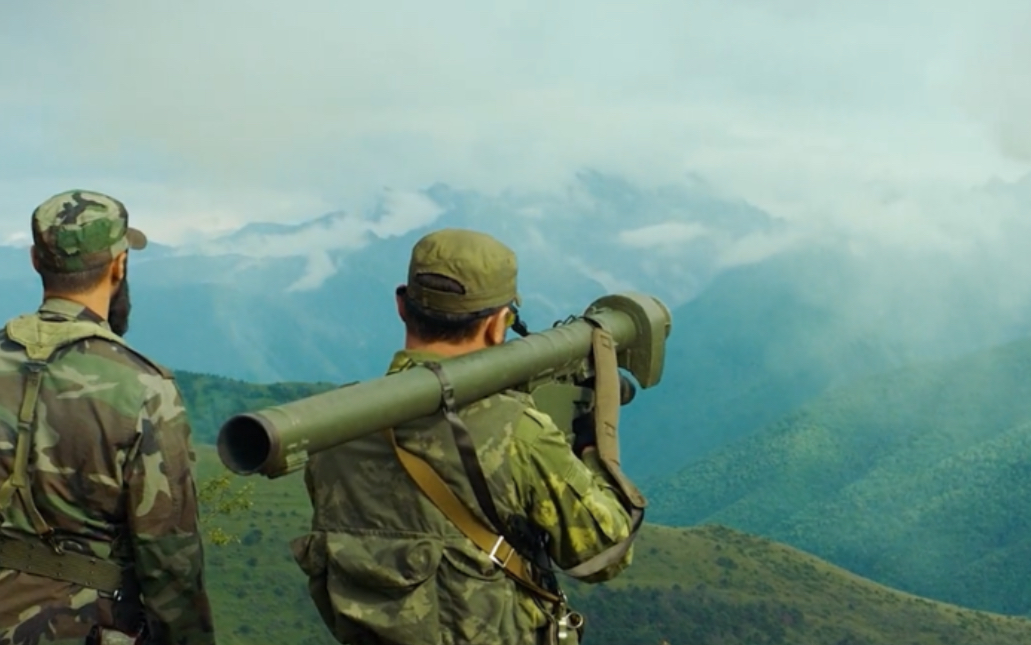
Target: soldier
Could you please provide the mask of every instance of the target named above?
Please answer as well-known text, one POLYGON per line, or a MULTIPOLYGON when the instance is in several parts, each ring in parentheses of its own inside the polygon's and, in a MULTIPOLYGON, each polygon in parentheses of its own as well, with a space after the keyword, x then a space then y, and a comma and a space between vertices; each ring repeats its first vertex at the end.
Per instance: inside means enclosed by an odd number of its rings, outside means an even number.
MULTIPOLYGON (((518 644, 577 643, 581 618, 569 609, 549 567, 552 561, 563 569, 579 568, 607 553, 616 555, 577 576, 591 583, 613 578, 631 562, 631 518, 614 483, 599 462, 589 427, 578 428, 572 447, 565 434, 525 396, 508 391, 313 455, 306 469, 306 486, 314 508, 311 533, 293 541, 294 558, 309 577, 309 592, 324 621, 339 642, 354 645, 402 644, 407 645, 518 644)), ((424 236, 412 250, 407 283, 396 290, 397 309, 406 329, 405 349, 395 354, 388 374, 422 365, 436 371, 437 361, 504 343, 507 329, 517 320, 517 266, 515 253, 494 238, 469 230, 445 229, 424 236)))
POLYGON ((43 302, 36 313, 11 319, 0 334, 0 645, 24 645, 54 642, 102 642, 203 645, 215 643, 209 602, 204 585, 202 549, 188 420, 173 374, 124 343, 130 307, 126 277, 128 252, 146 247, 146 236, 130 227, 123 203, 101 194, 72 190, 45 201, 33 212, 32 264, 43 280, 43 302))

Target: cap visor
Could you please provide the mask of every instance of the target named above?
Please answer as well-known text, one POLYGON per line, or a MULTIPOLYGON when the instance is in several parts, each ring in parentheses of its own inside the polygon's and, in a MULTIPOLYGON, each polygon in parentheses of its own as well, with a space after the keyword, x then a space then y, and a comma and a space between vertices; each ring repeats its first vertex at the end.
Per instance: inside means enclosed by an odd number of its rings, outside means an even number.
POLYGON ((129 244, 129 248, 136 250, 143 250, 147 245, 147 237, 141 230, 129 227, 126 232, 126 238, 129 244))

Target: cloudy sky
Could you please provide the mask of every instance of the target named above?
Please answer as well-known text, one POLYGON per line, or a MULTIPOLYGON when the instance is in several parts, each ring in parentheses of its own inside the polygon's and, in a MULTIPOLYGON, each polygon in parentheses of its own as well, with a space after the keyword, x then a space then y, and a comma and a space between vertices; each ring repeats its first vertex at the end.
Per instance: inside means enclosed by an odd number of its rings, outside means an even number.
POLYGON ((299 221, 339 207, 356 207, 383 187, 417 188, 439 181, 490 192, 507 187, 550 188, 568 182, 577 168, 590 166, 652 185, 693 172, 785 218, 834 220, 847 226, 888 229, 913 237, 916 225, 942 219, 931 204, 949 192, 981 185, 996 177, 1011 182, 1031 169, 1031 4, 1024 0, 872 0, 863 3, 832 0, 565 0, 434 0, 245 2, 241 0, 177 0, 173 2, 39 0, 30 3, 0 2, 0 241, 26 228, 29 212, 42 198, 69 187, 91 187, 120 195, 155 239, 171 243, 252 221, 299 221))

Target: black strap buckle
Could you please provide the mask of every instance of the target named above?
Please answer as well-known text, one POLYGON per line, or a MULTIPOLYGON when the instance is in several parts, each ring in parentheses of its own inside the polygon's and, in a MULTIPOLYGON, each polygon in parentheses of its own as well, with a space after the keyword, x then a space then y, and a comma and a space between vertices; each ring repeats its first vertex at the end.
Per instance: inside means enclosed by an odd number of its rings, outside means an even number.
POLYGON ((48 526, 45 532, 39 535, 39 538, 49 546, 56 554, 61 555, 65 554, 65 549, 58 541, 56 537, 56 532, 54 528, 48 526))
POLYGON ((23 363, 24 367, 28 372, 33 373, 39 373, 43 371, 47 366, 47 362, 33 359, 29 359, 23 363))
POLYGON ((455 398, 454 388, 444 372, 441 364, 433 361, 420 363, 432 371, 440 382, 441 388, 442 409, 446 414, 454 414, 457 408, 455 398))

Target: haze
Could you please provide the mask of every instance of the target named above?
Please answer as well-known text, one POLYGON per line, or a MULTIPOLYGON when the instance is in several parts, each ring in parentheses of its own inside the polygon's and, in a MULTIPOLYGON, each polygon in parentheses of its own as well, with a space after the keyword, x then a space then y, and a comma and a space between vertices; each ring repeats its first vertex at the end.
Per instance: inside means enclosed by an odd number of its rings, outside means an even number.
POLYGON ((338 208, 361 208, 382 186, 414 190, 438 181, 482 191, 556 189, 579 168, 593 167, 651 185, 694 174, 785 219, 911 244, 956 245, 975 233, 1004 238, 1019 208, 1008 206, 986 212, 980 202, 958 207, 967 191, 997 179, 1008 182, 1022 178, 1031 164, 1031 55, 1031 6, 1022 0, 973 3, 956 0, 854 3, 776 0, 498 2, 396 0, 364 3, 315 0, 260 4, 241 0, 154 2, 4 2, 0 14, 0 239, 23 239, 29 212, 44 196, 74 186, 104 189, 122 196, 155 239, 177 245, 255 221, 298 222, 338 208))

